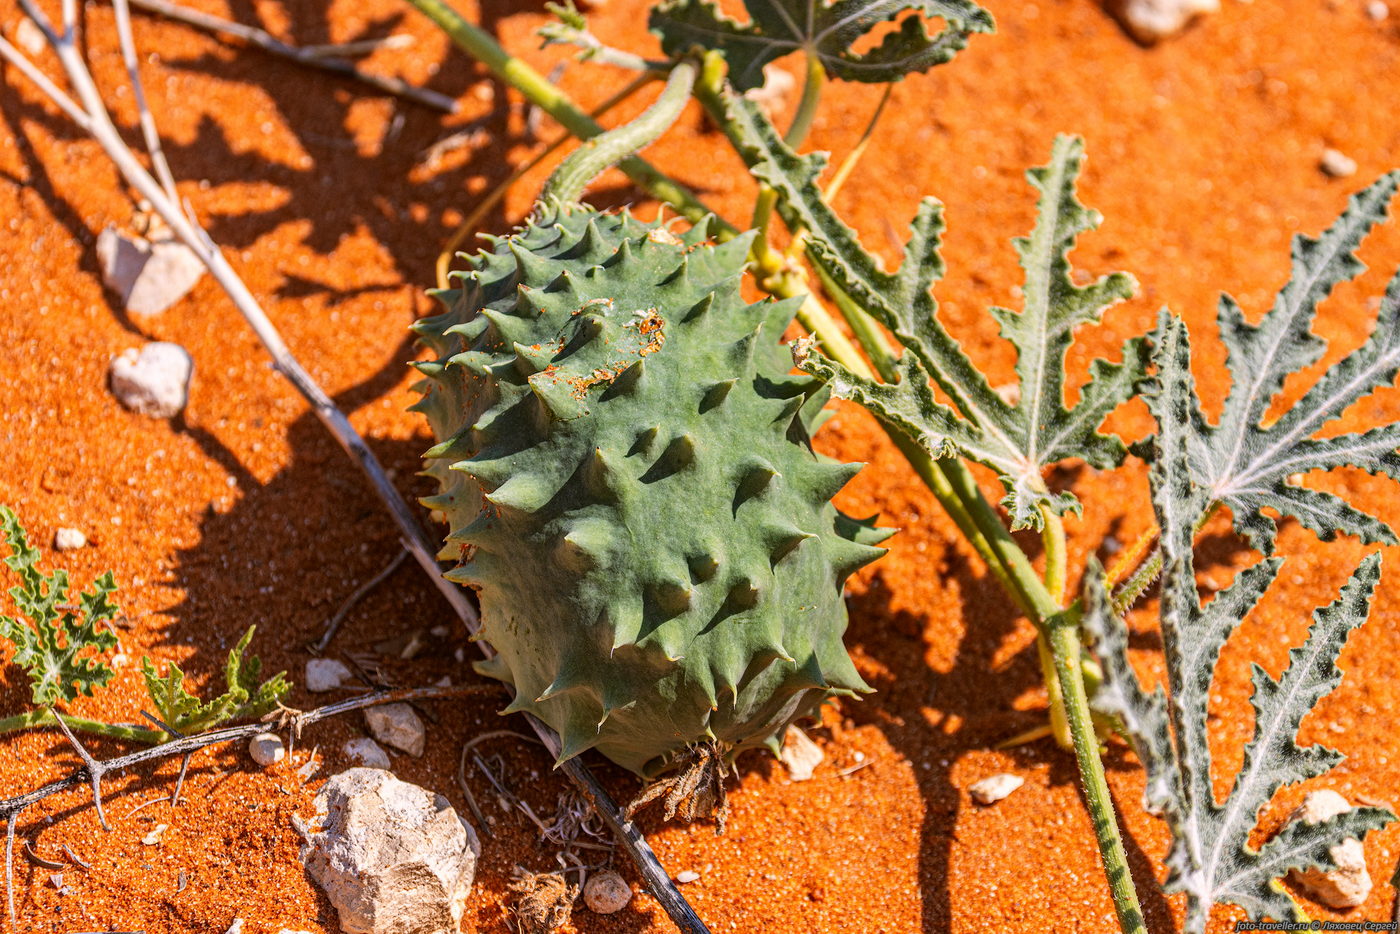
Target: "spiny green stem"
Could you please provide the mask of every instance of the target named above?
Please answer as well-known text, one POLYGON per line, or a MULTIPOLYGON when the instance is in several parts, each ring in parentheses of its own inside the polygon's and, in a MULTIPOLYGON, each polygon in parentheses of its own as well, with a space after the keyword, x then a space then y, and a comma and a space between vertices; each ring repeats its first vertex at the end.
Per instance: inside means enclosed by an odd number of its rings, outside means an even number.
POLYGON ((825 71, 819 56, 808 53, 806 57, 806 71, 802 94, 796 114, 785 136, 786 145, 794 149, 799 148, 809 133, 818 109, 826 78, 825 71))
POLYGON ((1080 661, 1078 612, 1067 611, 1051 622, 1049 627, 1051 648, 1065 703, 1086 802, 1089 810, 1122 934, 1148 934, 1133 883, 1102 762, 1080 661))
MULTIPOLYGON (((63 721, 73 730, 111 738, 153 744, 164 742, 169 737, 163 732, 133 726, 110 724, 85 718, 62 714, 63 721)), ((0 734, 54 725, 53 714, 48 707, 26 713, 0 719, 0 734)))
MULTIPOLYGON (((603 128, 557 87, 524 61, 507 53, 491 35, 468 21, 442 0, 408 0, 422 13, 430 18, 460 49, 480 62, 502 81, 513 87, 580 139, 590 139, 604 132, 603 128)), ((690 189, 661 172, 644 160, 634 156, 622 160, 617 166, 650 195, 673 206, 683 216, 694 222, 713 214, 690 189)), ((718 222, 732 234, 738 231, 720 218, 718 222)))
POLYGON ((673 125, 688 101, 698 73, 698 67, 694 61, 682 61, 673 68, 660 95, 654 103, 634 120, 586 141, 563 161, 546 182, 541 195, 542 200, 554 199, 564 203, 578 201, 587 186, 606 169, 652 142, 673 125))

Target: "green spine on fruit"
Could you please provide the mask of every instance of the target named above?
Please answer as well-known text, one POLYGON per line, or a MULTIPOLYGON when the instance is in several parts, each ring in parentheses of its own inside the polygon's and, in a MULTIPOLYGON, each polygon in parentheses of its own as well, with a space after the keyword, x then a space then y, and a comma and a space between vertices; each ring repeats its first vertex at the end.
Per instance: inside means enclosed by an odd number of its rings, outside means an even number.
POLYGON ((888 533, 838 513, 829 500, 860 469, 813 453, 810 440, 828 394, 814 379, 790 372, 790 357, 778 341, 796 311, 794 302, 745 303, 739 291, 749 238, 712 245, 707 222, 678 237, 659 224, 548 200, 526 225, 473 258, 457 289, 439 293, 449 311, 417 323, 416 332, 436 358, 420 364, 419 403, 439 442, 424 458, 440 492, 423 502, 444 515, 451 529, 442 557, 459 561, 449 577, 479 592, 484 637, 500 654, 480 670, 515 686, 516 698, 506 711, 530 711, 561 734, 561 762, 591 747, 642 775, 656 775, 694 743, 717 741, 729 757, 760 744, 775 749, 787 724, 816 712, 829 696, 869 691, 842 645, 847 616, 841 592, 848 575, 884 552, 874 545, 888 533))

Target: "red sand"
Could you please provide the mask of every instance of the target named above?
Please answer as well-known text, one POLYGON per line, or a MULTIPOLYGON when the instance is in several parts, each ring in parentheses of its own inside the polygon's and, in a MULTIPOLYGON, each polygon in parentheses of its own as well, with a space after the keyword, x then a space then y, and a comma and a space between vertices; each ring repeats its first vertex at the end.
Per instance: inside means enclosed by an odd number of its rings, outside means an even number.
MULTIPOLYGON (((1090 157, 1080 196, 1108 218, 1075 254, 1087 273, 1131 270, 1143 287, 1074 346, 1071 373, 1148 327, 1164 302, 1186 317, 1203 349, 1198 374, 1209 407, 1225 390, 1212 317, 1217 290, 1227 289, 1257 316, 1287 275, 1289 235, 1329 224, 1350 192, 1400 162, 1400 130, 1387 103, 1400 97, 1400 16, 1373 22, 1361 0, 1236 2, 1157 49, 1135 46, 1091 0, 994 3, 1000 33, 978 38, 953 64, 899 85, 878 137, 837 204, 873 248, 894 259, 919 195, 934 193, 947 204, 949 278, 938 288, 945 322, 994 374, 1009 374, 1012 358, 983 308, 1015 303, 1019 275, 1008 239, 1030 229, 1035 201, 1021 173, 1047 158, 1055 132, 1083 134, 1090 157), (1329 180, 1316 166, 1327 145, 1359 162, 1353 179, 1329 180)), ((99 284, 93 242, 105 224, 128 225, 134 210, 112 168, 14 72, 5 68, 0 110, 0 284, 8 335, 0 350, 0 493, 46 547, 60 525, 83 528, 93 545, 57 559, 81 581, 113 568, 128 619, 121 651, 177 661, 199 682, 217 685, 223 655, 250 622, 260 627, 253 651, 298 678, 309 642, 348 592, 386 564, 398 547, 392 527, 332 441, 278 375, 219 289, 208 280, 158 319, 128 319, 99 284), (194 354, 197 376, 184 424, 150 420, 123 410, 104 388, 109 357, 151 338, 178 341, 194 354)), ((728 835, 643 821, 666 867, 702 874, 685 892, 715 932, 1113 931, 1112 912, 1070 755, 1047 742, 999 753, 996 742, 1041 721, 1044 700, 1030 626, 1016 613, 870 418, 848 406, 819 439, 824 451, 871 464, 840 497, 845 508, 905 529, 854 586, 849 646, 878 694, 842 708, 816 736, 827 754, 813 781, 797 784, 759 755, 745 759, 728 835), (971 805, 965 787, 1001 770, 1025 775, 1026 786, 990 809, 971 805)), ((375 54, 366 66, 461 98, 463 113, 449 119, 144 16, 136 23, 148 92, 182 190, 305 364, 348 411, 410 496, 427 489, 414 475, 427 434, 410 413, 408 322, 429 310, 434 257, 464 212, 532 152, 523 108, 401 2, 319 3, 199 3, 307 44, 408 31, 418 44, 375 54), (433 169, 420 164, 423 149, 474 120, 486 132, 433 169)), ((110 833, 102 832, 82 790, 57 796, 23 814, 18 830, 47 859, 68 842, 94 869, 64 872, 65 896, 20 854, 17 903, 21 931, 219 932, 241 916, 245 934, 336 930, 332 912, 300 871, 290 816, 311 798, 289 767, 259 773, 240 749, 197 756, 184 806, 133 807, 171 792, 175 765, 109 782, 110 833), (138 842, 157 822, 170 825, 159 848, 138 842)), ((1387 801, 1400 782, 1400 743, 1386 713, 1396 708, 1400 629, 1390 568, 1371 619, 1344 651, 1345 684, 1305 722, 1304 738, 1340 747, 1348 761, 1320 783, 1355 799, 1387 801)), ((1211 713, 1222 792, 1249 732, 1249 661, 1278 673, 1307 628, 1307 609, 1328 601, 1366 550, 1350 539, 1325 546, 1290 524, 1279 539, 1288 561, 1278 583, 1226 651, 1211 713)), ((555 869, 554 855, 519 814, 500 811, 480 777, 471 780, 494 823, 463 929, 506 932, 511 868, 555 869)), ((1133 461, 1117 472, 1066 472, 1086 509, 1070 527, 1073 566, 1146 528, 1145 470, 1133 461)), ((646 155, 699 189, 716 210, 740 220, 752 191, 722 139, 693 114, 646 155)), ((1168 832, 1140 808, 1141 769, 1118 743, 1107 760, 1151 930, 1165 933, 1183 902, 1156 894, 1168 832)), ((407 564, 352 612, 336 647, 363 650, 394 632, 449 623, 451 614, 421 575, 407 564)), ((453 777, 462 740, 503 724, 486 698, 437 705, 425 758, 395 757, 398 774, 462 801, 453 777)), ((1327 303, 1319 325, 1335 358, 1361 341, 1400 252, 1400 224, 1390 224, 1362 248, 1373 270, 1327 303)), ((77 759, 48 732, 4 738, 0 794, 13 794, 67 773, 77 759)), ((878 101, 878 88, 835 85, 810 144, 846 153, 878 101)), ((541 10, 493 2, 467 11, 545 71, 564 54, 536 49, 541 10)), ((566 787, 532 746, 495 744, 511 782, 544 814, 566 787)), ((1400 829, 1366 840, 1375 890, 1365 907, 1343 916, 1309 905, 1315 917, 1389 918, 1400 829)), ((390 666, 401 686, 472 677, 452 656, 465 640, 458 631, 414 661, 390 666)), ((125 83, 107 6, 87 8, 88 55, 104 89, 125 83)), ((574 931, 672 931, 654 901, 643 895, 619 916, 575 912, 574 931)), ((1201 579, 1221 584, 1252 560, 1219 519, 1207 530, 1201 579)), ((81 714, 132 721, 145 697, 134 660, 81 714)), ((593 19, 605 41, 650 49, 640 3, 615 0, 593 19)), ((1328 481, 1394 525, 1400 514, 1391 482, 1346 472, 1328 481)), ((599 66, 569 66, 560 83, 589 107, 626 80, 599 66)), ((309 730, 330 771, 362 722, 350 716, 309 730)), ((1400 396, 1390 389, 1355 407, 1345 424, 1364 427, 1400 418, 1400 396)), ((501 232, 527 208, 548 166, 516 185, 487 228, 501 232)), ((1136 661, 1157 672, 1151 601, 1134 614, 1136 661)), ((28 703, 21 676, 3 669, 0 712, 28 703)), ((1144 407, 1132 403, 1111 424, 1132 438, 1149 429, 1144 407)), ((635 780, 600 762, 597 770, 620 799, 636 792, 635 780)), ((1305 790, 1290 787, 1264 813, 1273 828, 1305 790)), ((598 197, 609 204, 638 197, 614 174, 598 197)), ((124 127, 134 122, 130 94, 108 94, 124 127)), ((12 37, 19 9, 2 2, 0 26, 12 37)), ((1226 931, 1237 913, 1220 909, 1212 930, 1226 931)))

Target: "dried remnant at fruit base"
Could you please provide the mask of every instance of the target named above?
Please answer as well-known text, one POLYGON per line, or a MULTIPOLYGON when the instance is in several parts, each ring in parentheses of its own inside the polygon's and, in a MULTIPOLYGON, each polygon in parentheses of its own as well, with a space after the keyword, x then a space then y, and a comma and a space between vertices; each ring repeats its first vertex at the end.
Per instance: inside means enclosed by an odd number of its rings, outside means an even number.
POLYGON ((440 443, 425 456, 441 491, 424 502, 445 515, 452 529, 443 556, 461 560, 449 576, 480 593, 484 636, 501 654, 481 670, 514 685, 518 695, 507 711, 531 710, 562 735, 562 761, 592 747, 639 774, 656 775, 697 744, 718 741, 728 762, 743 748, 776 744, 784 729, 832 695, 868 691, 841 644, 847 618, 841 591, 849 574, 883 553, 873 545, 888 534, 838 513, 829 500, 859 468, 814 454, 809 441, 828 395, 812 378, 792 374, 779 339, 796 309, 791 302, 746 304, 739 292, 749 238, 712 246, 704 223, 678 238, 663 227, 574 205, 545 202, 531 222, 473 259, 457 290, 442 294, 449 312, 420 322, 416 331, 437 358, 421 364, 420 403, 440 443))

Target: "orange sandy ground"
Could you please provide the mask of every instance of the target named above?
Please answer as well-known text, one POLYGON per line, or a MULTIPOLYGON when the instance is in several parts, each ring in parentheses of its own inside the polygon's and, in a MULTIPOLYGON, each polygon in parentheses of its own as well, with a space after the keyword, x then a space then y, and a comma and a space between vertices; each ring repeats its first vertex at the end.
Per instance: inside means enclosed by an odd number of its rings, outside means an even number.
MULTIPOLYGON (((1091 0, 992 1, 1000 32, 979 39, 953 64, 900 84, 875 144, 837 201, 871 246, 893 259, 918 196, 934 192, 949 208, 943 319, 1001 380, 1013 362, 983 308, 1017 302, 1018 272, 1009 239, 1030 229, 1034 204, 1022 171, 1047 158, 1055 132, 1082 133, 1090 156, 1081 196, 1108 218, 1075 254, 1085 271, 1132 270, 1142 289, 1075 344, 1071 373, 1149 327, 1163 303, 1184 315, 1198 337, 1203 397, 1216 405, 1226 387, 1212 324, 1216 290, 1227 289, 1257 315, 1286 276, 1290 234, 1319 231, 1341 210, 1347 193, 1400 162, 1400 13, 1376 23, 1359 0, 1225 1, 1222 11, 1157 49, 1135 46, 1091 0), (1355 178, 1329 180, 1316 167, 1325 145, 1357 159, 1355 178)), ((0 282, 6 338, 0 346, 0 500, 14 505, 43 545, 60 525, 84 528, 93 544, 59 559, 81 581, 113 568, 128 621, 121 652, 180 662, 198 683, 217 682, 223 654, 250 622, 259 624, 255 652, 298 678, 311 640, 347 593, 386 564, 399 544, 364 483, 266 357, 212 280, 158 319, 129 319, 100 285, 93 244, 105 224, 129 224, 134 208, 109 164, 9 68, 0 102, 0 282), (122 410, 103 385, 110 357, 151 338, 181 342, 198 363, 185 420, 155 421, 122 410)), ((848 644, 877 695, 843 707, 816 735, 827 756, 811 782, 796 784, 764 757, 745 758, 728 833, 642 821, 666 867, 701 873, 685 893, 716 932, 1111 932, 1115 924, 1070 754, 1045 741, 1002 753, 996 743, 1041 721, 1044 701, 1031 632, 868 416, 847 406, 819 439, 824 451, 871 464, 839 498, 846 509, 902 528, 889 555, 854 582, 848 644), (1025 776, 1026 786, 990 809, 970 805, 967 785, 1002 770, 1025 776)), ((136 23, 148 89, 181 189, 311 371, 335 396, 411 496, 426 492, 414 471, 428 439, 410 404, 406 325, 429 310, 434 256, 466 208, 534 150, 523 106, 396 0, 198 3, 308 44, 407 31, 418 44, 377 53, 366 65, 460 97, 463 112, 452 119, 144 17, 136 23), (426 168, 422 150, 468 123, 482 128, 471 147, 426 168)), ((59 895, 46 871, 17 856, 19 929, 219 932, 241 916, 245 934, 337 930, 331 911, 299 869, 290 814, 306 810, 312 791, 287 767, 258 772, 240 749, 197 755, 183 807, 137 806, 171 792, 174 762, 109 782, 107 834, 78 790, 25 812, 18 831, 49 859, 67 842, 94 868, 63 873, 72 894, 59 895), (158 848, 138 842, 157 822, 170 825, 158 848)), ((1249 661, 1277 674, 1308 625, 1307 609, 1329 600, 1366 549, 1350 539, 1325 546, 1291 523, 1280 537, 1288 561, 1277 585, 1226 650, 1211 713, 1222 792, 1249 733, 1249 661)), ((1400 781, 1400 744, 1391 720, 1400 674, 1396 587, 1388 575, 1371 620, 1345 648, 1346 683, 1306 721, 1303 738, 1339 747, 1349 758, 1324 784, 1355 800, 1388 801, 1400 781)), ((506 932, 511 868, 555 869, 554 853, 474 775, 471 780, 493 825, 463 929, 506 932)), ((1141 463, 1115 471, 1063 471, 1086 507, 1070 524, 1072 566, 1136 537, 1150 520, 1141 463)), ((753 190, 722 140, 693 113, 648 153, 733 219, 743 218, 753 190)), ((1133 755, 1115 743, 1106 761, 1151 930, 1169 931, 1183 903, 1156 893, 1168 832, 1141 808, 1142 774, 1133 755)), ((352 613, 336 647, 361 651, 394 632, 449 623, 447 607, 415 568, 406 565, 352 613)), ((425 757, 396 757, 395 771, 463 803, 453 777, 462 740, 501 725, 492 697, 437 705, 425 757)), ((1400 261, 1400 223, 1367 242, 1361 255, 1376 268, 1327 303, 1319 327, 1334 359, 1364 338, 1387 273, 1400 261)), ((77 759, 53 733, 4 738, 0 795, 63 776, 77 759)), ((812 147, 848 152, 878 99, 877 88, 835 86, 811 138, 812 147)), ((542 9, 489 0, 468 12, 545 70, 564 58, 531 38, 542 9)), ((531 746, 488 745, 537 812, 549 813, 566 785, 531 746)), ((1365 841, 1375 891, 1351 919, 1388 919, 1400 829, 1365 841)), ((465 639, 458 632, 392 673, 402 686, 473 677, 452 655, 465 639)), ((105 89, 124 83, 108 7, 87 6, 88 56, 105 89)), ((1253 558, 1218 519, 1206 532, 1201 580, 1217 587, 1253 558)), ((578 909, 569 931, 673 930, 645 894, 611 918, 578 909)), ((110 691, 73 709, 88 716, 135 720, 143 698, 137 664, 128 661, 110 691)), ((652 48, 638 0, 614 0, 595 19, 606 41, 652 48)), ((1400 513, 1390 482, 1345 472, 1330 481, 1394 525, 1400 513)), ((295 759, 317 744, 330 771, 363 722, 350 716, 309 730, 295 759)), ((602 67, 569 66, 561 84, 591 106, 626 78, 602 67)), ((1134 615, 1136 661, 1160 673, 1151 600, 1134 615)), ((1353 408, 1353 427, 1400 418, 1400 396, 1389 389, 1353 408)), ((488 229, 503 231, 527 209, 544 170, 516 186, 488 229)), ((0 676, 0 711, 24 709, 23 679, 9 667, 0 676)), ((1144 406, 1130 404, 1111 423, 1131 438, 1149 430, 1144 406)), ((600 761, 597 770, 620 799, 636 793, 636 781, 600 761)), ((1305 790, 1289 787, 1263 814, 1274 828, 1305 790)), ((615 174, 597 196, 607 204, 637 198, 615 174)), ((135 119, 130 95, 109 91, 124 126, 135 119)), ((10 36, 21 14, 4 0, 0 25, 10 36)), ((1212 930, 1225 931, 1237 914, 1222 909, 1212 930)))

